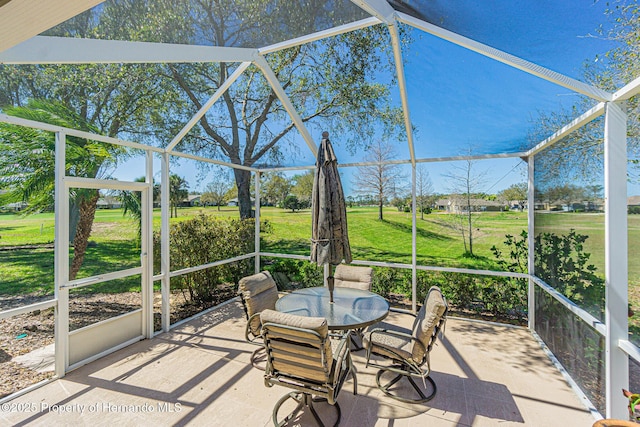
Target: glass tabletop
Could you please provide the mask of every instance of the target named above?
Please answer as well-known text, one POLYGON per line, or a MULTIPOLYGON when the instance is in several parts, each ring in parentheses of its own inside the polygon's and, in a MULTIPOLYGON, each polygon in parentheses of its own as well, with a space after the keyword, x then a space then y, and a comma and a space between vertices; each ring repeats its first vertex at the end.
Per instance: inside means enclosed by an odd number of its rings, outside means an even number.
POLYGON ((330 303, 329 289, 325 287, 315 287, 296 290, 280 298, 276 303, 276 310, 288 313, 312 317, 323 317, 327 319, 329 330, 342 330, 362 328, 375 323, 385 318, 389 311, 389 303, 379 295, 365 290, 338 287, 334 288, 334 303, 330 303))

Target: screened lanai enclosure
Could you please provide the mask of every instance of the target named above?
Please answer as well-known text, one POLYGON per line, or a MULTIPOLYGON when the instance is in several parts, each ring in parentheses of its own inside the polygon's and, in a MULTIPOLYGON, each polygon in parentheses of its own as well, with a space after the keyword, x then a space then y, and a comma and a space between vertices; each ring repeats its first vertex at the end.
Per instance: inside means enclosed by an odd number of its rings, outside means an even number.
MULTIPOLYGON (((35 216, 49 214, 53 221, 38 220, 40 236, 51 232, 55 239, 20 248, 11 238, 11 226, 0 223, 0 246, 6 246, 0 266, 0 323, 28 314, 54 312, 54 377, 63 378, 68 372, 136 342, 167 331, 180 323, 172 314, 171 298, 182 281, 206 287, 204 271, 226 267, 234 289, 238 279, 279 261, 309 261, 309 241, 289 239, 297 226, 311 231, 309 210, 301 209, 290 226, 277 227, 265 188, 272 176, 299 177, 313 171, 322 131, 330 132, 347 196, 354 264, 382 268, 378 285, 394 291, 400 279, 414 313, 430 285, 448 277, 450 302, 519 299, 493 311, 523 320, 595 416, 628 419, 627 402, 620 389, 640 390, 640 225, 637 214, 640 207, 640 124, 638 120, 640 13, 637 1, 565 1, 291 0, 156 0, 58 1, 0 0, 0 186, 0 198, 19 194, 22 199, 0 204, 35 216), (174 254, 173 215, 187 197, 174 201, 174 180, 182 175, 194 191, 225 180, 225 194, 233 185, 232 213, 243 220, 223 230, 228 246, 216 260, 174 254), (521 181, 526 193, 505 200, 511 212, 500 240, 486 238, 493 226, 481 223, 490 203, 462 206, 455 214, 451 197, 439 209, 464 221, 447 223, 461 238, 435 234, 425 228, 437 213, 424 215, 425 171, 437 182, 427 193, 454 194, 486 200, 509 182, 521 181), (397 221, 387 218, 375 223, 406 231, 402 240, 359 222, 363 170, 394 170, 394 194, 407 195, 397 221), (92 220, 101 207, 123 208, 131 220, 118 222, 118 230, 95 248, 89 239, 101 225, 92 220), (115 302, 90 299, 95 290, 110 295, 124 282, 132 304, 122 313, 115 302), (87 323, 73 317, 81 304, 106 316, 87 323), (455 247, 466 256, 452 259, 439 247, 455 247), (472 281, 484 295, 466 295, 472 281), (34 276, 25 261, 45 272, 34 276)), ((190 253, 212 242, 205 234, 190 253)), ((29 389, 2 398, 5 403, 29 389)), ((437 212, 437 196, 428 203, 437 212)))

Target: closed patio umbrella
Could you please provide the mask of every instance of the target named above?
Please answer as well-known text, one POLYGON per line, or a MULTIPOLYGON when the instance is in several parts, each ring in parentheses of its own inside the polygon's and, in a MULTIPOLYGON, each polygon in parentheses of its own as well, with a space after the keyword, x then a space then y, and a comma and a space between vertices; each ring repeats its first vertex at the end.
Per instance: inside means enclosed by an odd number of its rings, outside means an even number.
MULTIPOLYGON (((350 264, 352 257, 348 236, 345 201, 344 194, 337 167, 337 160, 332 146, 328 138, 328 132, 323 132, 317 159, 312 196, 312 218, 311 261, 321 265, 327 264, 332 265, 337 265, 344 261, 350 264)), ((331 297, 333 301, 333 278, 331 272, 328 282, 331 297)))

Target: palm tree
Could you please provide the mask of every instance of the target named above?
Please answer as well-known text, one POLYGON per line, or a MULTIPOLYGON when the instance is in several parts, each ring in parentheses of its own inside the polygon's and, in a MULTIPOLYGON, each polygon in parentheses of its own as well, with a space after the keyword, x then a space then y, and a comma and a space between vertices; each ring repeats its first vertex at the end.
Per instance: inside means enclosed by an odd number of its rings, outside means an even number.
MULTIPOLYGON (((8 124, 0 124, 0 172, 0 188, 4 193, 0 194, 0 204, 22 201, 27 202, 26 214, 52 210, 54 206, 55 182, 55 135, 50 132, 8 124)), ((124 153, 123 148, 71 136, 66 136, 66 175, 88 178, 100 178, 107 166, 113 164, 118 156, 124 153)), ((74 248, 69 274, 69 280, 74 280, 83 262, 94 218, 99 195, 97 190, 75 188, 70 190, 70 231, 69 238, 74 248)), ((39 100, 31 100, 25 107, 5 107, 4 112, 9 115, 98 134, 99 130, 80 116, 59 102, 39 100)))
POLYGON ((177 207, 184 199, 188 197, 188 185, 187 181, 183 178, 175 174, 171 174, 169 182, 169 193, 171 212, 171 217, 177 217, 177 207))
MULTIPOLYGON (((137 225, 138 236, 140 239, 142 230, 141 228, 142 208, 141 193, 137 191, 130 191, 124 190, 119 192, 118 196, 123 206, 123 215, 130 215, 137 225)), ((154 201, 158 199, 161 190, 159 184, 154 183, 152 188, 154 201)), ((145 182, 146 178, 144 176, 134 179, 134 182, 145 182)))

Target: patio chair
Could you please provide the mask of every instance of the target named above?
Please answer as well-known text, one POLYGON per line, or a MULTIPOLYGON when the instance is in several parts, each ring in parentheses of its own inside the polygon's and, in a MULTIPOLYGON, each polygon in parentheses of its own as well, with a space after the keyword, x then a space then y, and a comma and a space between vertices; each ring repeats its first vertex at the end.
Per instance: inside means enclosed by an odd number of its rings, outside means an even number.
MULTIPOLYGON (((371 291, 373 278, 373 269, 369 267, 355 266, 340 264, 336 266, 334 274, 335 279, 334 284, 337 287, 345 287, 371 291)), ((363 349, 362 340, 363 328, 359 329, 355 329, 351 335, 352 347, 353 352, 363 349)))
POLYGON ((329 333, 326 318, 300 316, 271 310, 264 310, 261 314, 264 341, 267 354, 267 365, 264 376, 265 386, 280 385, 294 390, 277 401, 272 414, 274 425, 282 426, 292 419, 304 408, 308 408, 318 425, 325 426, 314 406, 315 402, 325 401, 336 409, 338 419, 333 426, 338 426, 341 416, 340 406, 337 401, 337 397, 350 372, 354 382, 353 394, 357 394, 357 383, 348 344, 349 331, 332 339, 335 335, 329 333), (297 402, 296 408, 279 423, 278 419, 278 410, 290 398, 297 402))
POLYGON ((263 352, 264 348, 264 343, 262 338, 260 314, 264 309, 275 309, 275 304, 279 297, 276 284, 271 275, 267 270, 262 272, 242 278, 239 282, 238 293, 241 297, 242 302, 247 319, 247 323, 245 331, 245 338, 247 342, 260 346, 251 354, 251 362, 253 366, 263 370, 256 362, 259 353, 263 352))
POLYGON ((423 305, 416 315, 411 330, 385 323, 374 325, 364 334, 364 345, 366 349, 366 366, 373 366, 379 368, 376 378, 377 385, 385 394, 400 401, 412 403, 421 403, 431 400, 436 394, 436 384, 430 376, 430 362, 429 355, 439 332, 444 328, 448 306, 446 300, 438 287, 434 286, 430 289, 423 305), (409 385, 417 392, 418 397, 403 396, 406 390, 399 381, 404 379, 408 380, 409 385), (416 383, 413 378, 420 378, 424 389, 427 390, 427 381, 430 385, 431 392, 426 394, 416 383), (391 364, 384 364, 372 359, 372 355, 380 356, 391 364), (393 375, 389 381, 382 383, 382 376, 389 373, 393 375), (395 389, 391 388, 398 383, 395 389))

